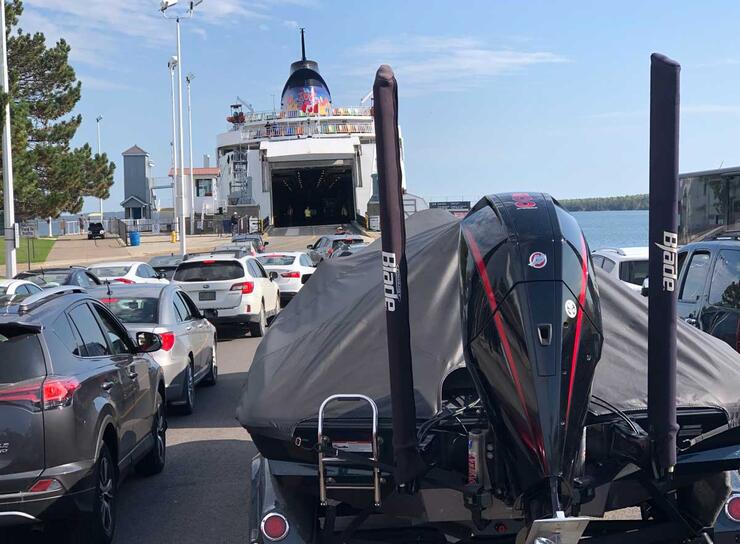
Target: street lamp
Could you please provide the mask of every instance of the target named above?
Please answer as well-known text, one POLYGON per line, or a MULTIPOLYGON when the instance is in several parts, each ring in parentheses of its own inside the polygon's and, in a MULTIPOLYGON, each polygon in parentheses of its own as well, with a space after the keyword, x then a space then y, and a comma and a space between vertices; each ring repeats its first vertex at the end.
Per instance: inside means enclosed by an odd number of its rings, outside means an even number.
MULTIPOLYGON (((162 0, 160 7, 160 11, 165 19, 174 19, 176 22, 176 46, 178 81, 177 85, 178 91, 178 108, 179 146, 180 152, 178 165, 180 170, 178 203, 176 207, 179 211, 180 252, 184 256, 187 252, 187 248, 185 222, 185 208, 183 200, 184 196, 184 157, 183 113, 182 86, 182 68, 181 37, 180 22, 183 17, 188 18, 192 17, 193 13, 195 7, 201 4, 204 0, 195 0, 188 2, 188 7, 184 15, 178 14, 173 17, 167 17, 167 10, 177 4, 179 0, 162 0)), ((177 176, 177 167, 175 173, 177 176)))
MULTIPOLYGON (((4 216, 6 263, 6 276, 11 279, 17 273, 16 248, 17 243, 15 227, 14 198, 13 171, 11 141, 10 99, 4 106, 4 123, 2 135, 2 149, 4 196, 4 216)), ((2 35, 0 42, 0 60, 2 64, 2 72, 1 76, 2 90, 6 94, 10 93, 9 84, 6 33, 5 1, 0 1, 0 31, 2 35)))
POLYGON ((187 99, 188 118, 189 128, 189 178, 188 193, 190 206, 190 233, 195 234, 195 210, 194 199, 195 193, 194 184, 193 163, 192 118, 191 95, 191 84, 195 77, 194 73, 189 73, 186 77, 187 99))
POLYGON ((178 177, 178 161, 177 138, 176 92, 175 87, 175 70, 178 64, 178 60, 176 56, 172 56, 168 62, 168 68, 170 73, 171 85, 172 113, 172 173, 173 211, 175 222, 175 232, 180 233, 179 223, 180 222, 178 208, 180 201, 178 196, 182 190, 181 183, 181 177, 178 177))
MULTIPOLYGON (((101 156, 101 140, 100 123, 103 119, 103 116, 100 115, 96 117, 97 135, 97 152, 98 156, 101 156)), ((99 204, 100 218, 101 224, 103 221, 103 199, 101 196, 99 204)))

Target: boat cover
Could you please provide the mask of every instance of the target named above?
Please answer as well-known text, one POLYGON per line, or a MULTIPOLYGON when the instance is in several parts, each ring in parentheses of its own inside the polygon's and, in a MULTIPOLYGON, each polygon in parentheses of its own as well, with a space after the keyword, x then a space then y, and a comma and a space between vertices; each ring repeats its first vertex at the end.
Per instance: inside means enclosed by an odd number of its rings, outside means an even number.
MULTIPOLYGON (((258 347, 236 412, 240 422, 251 434, 288 441, 299 422, 315 419, 322 401, 334 393, 365 394, 376 401, 381 419, 391 417, 380 249, 378 240, 360 253, 323 263, 295 299, 281 312, 258 347)), ((412 215, 407 221, 407 253, 416 412, 419 419, 430 418, 440 407, 440 383, 449 372, 464 365, 461 339, 458 265, 459 220, 446 211, 429 209, 412 215)), ((592 392, 623 411, 645 410, 647 397, 647 299, 610 276, 597 269, 604 330, 603 352, 597 368, 592 392)), ((740 423, 740 355, 728 345, 680 321, 678 332, 678 407, 715 407, 726 411, 733 427, 740 423)), ((351 417, 358 405, 347 403, 331 415, 351 417)), ((591 406, 595 413, 605 412, 602 408, 591 406)))

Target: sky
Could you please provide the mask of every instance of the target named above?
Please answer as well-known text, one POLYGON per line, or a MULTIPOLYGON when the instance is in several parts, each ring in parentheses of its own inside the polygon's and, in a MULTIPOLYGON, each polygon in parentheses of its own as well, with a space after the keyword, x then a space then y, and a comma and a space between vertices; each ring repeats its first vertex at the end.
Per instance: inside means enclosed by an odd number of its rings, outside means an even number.
MULTIPOLYGON (((400 93, 399 120, 405 144, 407 189, 428 199, 476 199, 485 194, 508 191, 544 191, 560 198, 646 193, 648 189, 649 56, 659 51, 681 62, 681 172, 740 165, 740 42, 737 37, 740 3, 733 1, 636 1, 606 2, 541 0, 389 1, 291 0, 204 0, 190 20, 183 21, 183 73, 193 72, 193 145, 196 166, 204 154, 215 155, 216 135, 226 130, 229 107, 239 95, 258 111, 273 109, 273 96, 278 104, 290 63, 300 58, 299 27, 306 27, 307 57, 318 61, 336 106, 356 106, 372 86, 375 69, 384 62, 396 71, 400 93)), ((123 195, 121 152, 135 144, 150 152, 156 176, 166 176, 170 163, 171 119, 170 84, 167 62, 175 48, 175 24, 162 18, 156 0, 24 0, 23 30, 44 32, 51 42, 63 37, 71 44, 71 62, 84 87, 78 110, 84 118, 74 144, 96 144, 96 116, 101 115, 102 148, 118 165, 107 211, 119 210, 123 195)), ((84 211, 96 210, 98 204, 89 200, 84 211)))

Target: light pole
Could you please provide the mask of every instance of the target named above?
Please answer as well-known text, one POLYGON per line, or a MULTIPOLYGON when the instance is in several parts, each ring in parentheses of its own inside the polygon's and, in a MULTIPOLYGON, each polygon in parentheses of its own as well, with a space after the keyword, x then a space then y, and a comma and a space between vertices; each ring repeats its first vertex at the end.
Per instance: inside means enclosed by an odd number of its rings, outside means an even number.
MULTIPOLYGON (((14 204, 14 199, 11 126, 9 99, 4 108, 4 123, 2 135, 2 149, 4 196, 4 214, 6 265, 6 276, 11 279, 17 273, 16 252, 16 242, 14 204)), ((0 56, 2 63, 2 92, 10 94, 9 83, 7 53, 5 2, 1 0, 0 5, 0 31, 2 35, 0 42, 1 49, 0 56)))
MULTIPOLYGON (((97 136, 97 152, 100 157, 101 155, 101 140, 100 123, 103 119, 103 116, 96 116, 97 136)), ((100 218, 101 223, 103 223, 104 216, 103 215, 103 199, 101 196, 99 204, 100 218)))
POLYGON ((179 223, 180 217, 178 210, 179 202, 179 196, 181 189, 181 177, 178 177, 178 161, 177 138, 176 92, 175 87, 175 69, 178 63, 178 57, 172 56, 168 63, 168 68, 170 73, 171 85, 172 111, 172 167, 173 175, 172 179, 173 201, 173 213, 175 221, 175 232, 180 233, 179 223))
POLYGON ((189 129, 189 191, 188 189, 190 204, 190 233, 195 234, 195 213, 194 198, 195 194, 193 168, 194 168, 193 162, 192 119, 191 94, 191 83, 195 77, 194 73, 190 73, 186 76, 187 96, 187 102, 189 129))
MULTIPOLYGON (((160 7, 160 11, 165 19, 174 19, 176 22, 176 34, 178 85, 178 107, 179 145, 180 150, 179 159, 179 171, 180 169, 178 203, 177 207, 179 211, 180 249, 182 255, 187 254, 186 230, 185 226, 184 185, 184 146, 183 121, 182 76, 181 33, 180 26, 180 22, 183 16, 179 14, 171 18, 167 16, 167 10, 177 4, 179 0, 162 0, 160 7)), ((191 0, 185 13, 184 17, 191 18, 195 7, 201 4, 204 0, 191 0)))

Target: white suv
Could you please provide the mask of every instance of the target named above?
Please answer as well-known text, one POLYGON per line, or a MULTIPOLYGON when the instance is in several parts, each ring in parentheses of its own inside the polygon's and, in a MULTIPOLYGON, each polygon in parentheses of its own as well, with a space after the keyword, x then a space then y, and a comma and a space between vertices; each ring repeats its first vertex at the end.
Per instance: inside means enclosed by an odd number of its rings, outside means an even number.
POLYGON ((636 291, 640 291, 644 279, 648 276, 649 264, 649 251, 648 247, 627 247, 623 248, 604 248, 596 250, 592 252, 592 259, 595 267, 601 269, 626 283, 631 288, 636 291))
POLYGON ((190 259, 179 264, 172 280, 188 293, 197 306, 214 325, 223 325, 246 326, 253 336, 260 337, 264 335, 268 319, 277 315, 280 310, 280 295, 275 273, 268 274, 260 263, 253 257, 236 258, 228 255, 212 255, 190 259))

